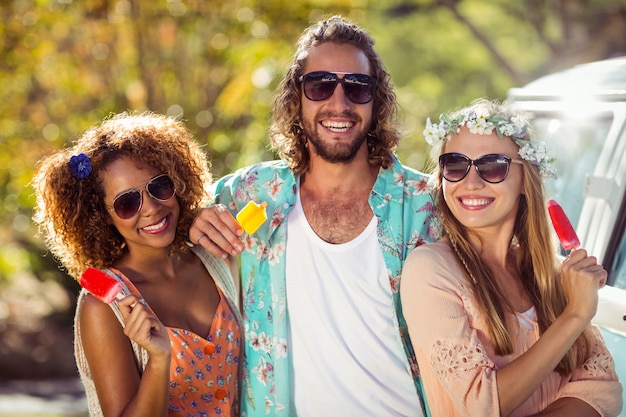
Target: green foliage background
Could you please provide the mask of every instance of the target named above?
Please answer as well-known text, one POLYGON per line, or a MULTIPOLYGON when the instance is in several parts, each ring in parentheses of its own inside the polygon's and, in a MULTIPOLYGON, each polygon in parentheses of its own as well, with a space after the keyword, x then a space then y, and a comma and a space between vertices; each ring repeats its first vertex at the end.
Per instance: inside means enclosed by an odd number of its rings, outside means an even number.
MULTIPOLYGON (((73 141, 87 128, 113 113, 146 109, 182 117, 212 158, 214 175, 220 176, 244 165, 274 157, 268 149, 267 135, 273 92, 291 58, 294 43, 304 28, 326 15, 341 14, 370 30, 377 42, 376 47, 390 71, 402 110, 402 125, 406 135, 397 151, 404 163, 426 170, 428 157, 421 135, 425 119, 483 96, 505 98, 510 87, 519 86, 540 75, 581 62, 597 60, 626 51, 626 7, 621 0, 550 1, 534 0, 213 0, 0 0, 0 289, 25 276, 59 283, 72 295, 77 286, 63 274, 43 246, 31 221, 34 198, 29 183, 40 157, 73 141)), ((0 320, 11 316, 13 308, 5 293, 0 292, 0 320)))

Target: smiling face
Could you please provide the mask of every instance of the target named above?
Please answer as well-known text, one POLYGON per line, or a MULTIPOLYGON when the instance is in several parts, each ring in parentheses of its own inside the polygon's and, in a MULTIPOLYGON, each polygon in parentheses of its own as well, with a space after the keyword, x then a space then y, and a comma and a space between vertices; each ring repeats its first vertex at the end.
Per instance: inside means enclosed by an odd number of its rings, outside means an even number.
MULTIPOLYGON (((523 164, 511 163, 507 177, 501 183, 493 184, 485 181, 478 175, 475 166, 471 166, 467 176, 458 182, 452 182, 442 179, 443 196, 451 212, 465 227, 473 229, 478 232, 483 231, 489 231, 493 233, 504 232, 509 233, 513 228, 521 196, 523 192, 523 164)), ((514 160, 519 159, 518 152, 518 146, 510 139, 506 137, 499 139, 495 133, 488 135, 471 134, 464 126, 458 134, 452 136, 445 144, 445 153, 461 153, 474 160, 486 154, 503 154, 514 160)))
POLYGON ((176 196, 165 201, 158 201, 151 197, 145 189, 146 182, 162 173, 151 167, 139 163, 127 157, 123 157, 110 164, 102 174, 102 181, 105 194, 104 200, 107 207, 112 207, 115 198, 126 191, 134 189, 141 190, 142 196, 142 204, 138 213, 127 219, 122 219, 113 211, 109 210, 111 222, 123 237, 130 252, 144 248, 167 248, 174 240, 180 209, 176 196))
MULTIPOLYGON (((337 85, 333 94, 330 98, 320 101, 311 101, 302 95, 302 118, 304 131, 310 145, 311 158, 319 157, 329 162, 340 163, 350 162, 360 151, 367 155, 366 137, 372 123, 372 117, 373 101, 362 105, 351 102, 346 95, 342 85, 337 85)), ((355 46, 347 44, 323 43, 311 49, 304 68, 304 74, 316 71, 355 73, 370 75, 370 67, 369 62, 364 52, 355 46)), ((345 75, 339 74, 340 79, 345 75)))

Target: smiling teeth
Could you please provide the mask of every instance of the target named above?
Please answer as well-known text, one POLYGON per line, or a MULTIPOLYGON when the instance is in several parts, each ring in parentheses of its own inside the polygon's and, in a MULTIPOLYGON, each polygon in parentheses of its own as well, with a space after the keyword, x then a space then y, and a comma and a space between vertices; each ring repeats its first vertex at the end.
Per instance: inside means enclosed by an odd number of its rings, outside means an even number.
POLYGON ((489 204, 491 200, 487 199, 462 199, 462 203, 465 205, 470 206, 480 206, 489 204))
POLYGON ((157 230, 164 226, 166 222, 167 218, 168 217, 164 217, 158 224, 151 225, 149 226, 143 227, 144 230, 151 231, 157 230))
POLYGON ((328 129, 335 132, 344 132, 348 130, 349 128, 353 126, 353 122, 323 122, 322 125, 328 129))

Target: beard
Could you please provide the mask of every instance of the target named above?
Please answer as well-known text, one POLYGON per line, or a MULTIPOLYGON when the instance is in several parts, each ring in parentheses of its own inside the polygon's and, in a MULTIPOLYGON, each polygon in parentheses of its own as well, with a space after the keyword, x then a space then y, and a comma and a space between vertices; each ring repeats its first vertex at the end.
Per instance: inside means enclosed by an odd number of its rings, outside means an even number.
MULTIPOLYGON (((317 155, 325 161, 333 163, 347 163, 352 161, 365 141, 367 137, 369 126, 358 131, 355 136, 351 141, 330 139, 325 140, 321 138, 318 132, 319 121, 328 115, 318 115, 313 121, 303 120, 303 129, 305 136, 317 155)), ((348 117, 352 120, 361 121, 360 116, 350 113, 341 116, 348 117)))

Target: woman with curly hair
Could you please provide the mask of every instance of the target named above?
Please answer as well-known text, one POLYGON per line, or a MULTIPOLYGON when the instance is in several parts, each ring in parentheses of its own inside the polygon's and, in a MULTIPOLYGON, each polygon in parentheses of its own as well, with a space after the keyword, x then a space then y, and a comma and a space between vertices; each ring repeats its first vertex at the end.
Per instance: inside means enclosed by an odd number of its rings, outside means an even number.
POLYGON ((119 114, 88 130, 70 147, 43 158, 33 182, 37 201, 34 217, 50 250, 77 281, 88 266, 102 270, 122 283, 124 297, 107 305, 83 290, 78 299, 75 322, 75 355, 88 400, 91 416, 238 416, 241 324, 236 287, 226 262, 187 240, 189 227, 208 197, 205 187, 211 180, 208 160, 183 123, 168 117, 147 112, 138 115, 119 114))

